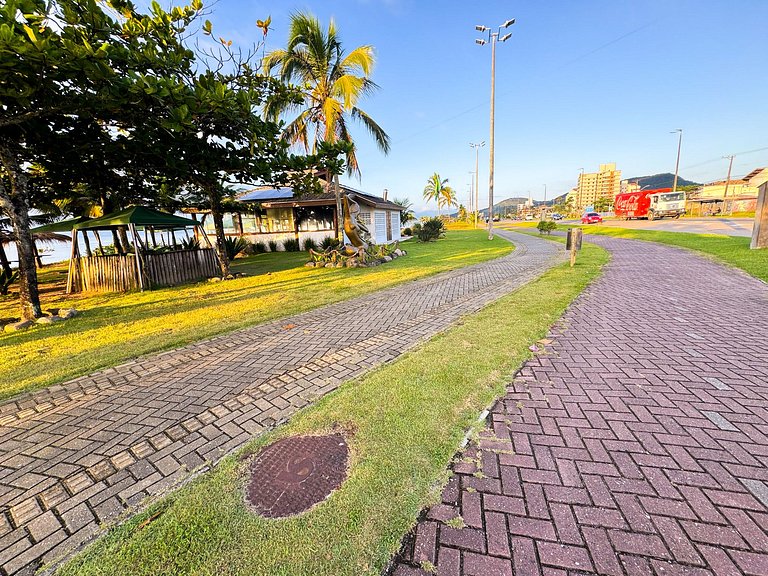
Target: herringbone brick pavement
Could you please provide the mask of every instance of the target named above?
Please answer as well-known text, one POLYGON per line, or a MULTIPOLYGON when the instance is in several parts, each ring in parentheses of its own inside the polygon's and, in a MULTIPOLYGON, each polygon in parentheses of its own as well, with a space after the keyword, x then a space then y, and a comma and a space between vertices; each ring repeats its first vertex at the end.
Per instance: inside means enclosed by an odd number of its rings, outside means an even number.
POLYGON ((162 494, 190 477, 191 472, 212 463, 351 378, 393 358, 454 323, 460 316, 475 311, 533 278, 562 258, 562 252, 553 243, 523 235, 499 232, 514 241, 517 248, 511 255, 234 333, 166 353, 154 355, 0 404, 0 574, 31 574, 39 565, 61 557, 99 533, 102 525, 127 514, 148 497, 162 494))
POLYGON ((587 574, 645 576, 768 575, 768 286, 746 274, 679 249, 635 241, 589 238, 611 250, 613 257, 603 276, 581 296, 552 331, 544 351, 526 363, 492 411, 483 433, 452 463, 453 474, 438 503, 424 514, 391 571, 394 576, 440 576, 561 576, 587 574))

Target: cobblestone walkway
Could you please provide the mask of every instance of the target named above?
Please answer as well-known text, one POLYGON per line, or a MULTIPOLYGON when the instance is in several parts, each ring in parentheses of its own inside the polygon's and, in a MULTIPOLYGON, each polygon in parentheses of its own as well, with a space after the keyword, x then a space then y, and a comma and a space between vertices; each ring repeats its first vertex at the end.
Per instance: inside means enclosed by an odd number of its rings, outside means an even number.
POLYGON ((634 241, 589 238, 611 250, 614 257, 602 277, 579 298, 551 333, 552 344, 525 365, 491 413, 485 431, 451 467, 455 472, 438 503, 422 519, 393 572, 395 576, 431 575, 435 565, 439 576, 559 576, 583 574, 655 576, 768 574, 768 286, 742 273, 678 249, 634 241))
POLYGON ((490 262, 450 272, 168 352, 154 355, 0 404, 0 574, 26 574, 93 538, 100 531, 99 525, 116 519, 148 496, 161 494, 190 476, 190 472, 218 459, 349 379, 392 359, 455 322, 460 316, 475 311, 535 277, 563 257, 554 243, 524 235, 500 232, 518 246, 512 254, 490 262))

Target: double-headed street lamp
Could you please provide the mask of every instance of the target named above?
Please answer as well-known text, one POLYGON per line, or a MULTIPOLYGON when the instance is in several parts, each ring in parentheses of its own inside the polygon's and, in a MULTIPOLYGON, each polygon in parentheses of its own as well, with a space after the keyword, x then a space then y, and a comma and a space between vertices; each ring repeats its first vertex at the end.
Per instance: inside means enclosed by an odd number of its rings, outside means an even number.
POLYGON ((490 43, 492 48, 491 75, 491 93, 490 126, 489 151, 490 158, 489 167, 489 205, 488 224, 489 240, 493 239, 493 200, 494 178, 494 144, 495 110, 495 53, 497 41, 502 42, 506 42, 511 36, 511 32, 500 37, 502 31, 515 23, 515 19, 510 19, 499 26, 496 32, 492 32, 492 28, 481 25, 474 26, 478 32, 488 32, 488 40, 477 38, 475 42, 481 46, 490 43))
POLYGON ((478 221, 479 205, 479 174, 478 170, 479 164, 479 148, 484 147, 485 145, 485 141, 478 143, 470 143, 470 147, 474 148, 476 152, 475 180, 475 200, 474 209, 475 207, 474 224, 475 228, 477 228, 478 221))

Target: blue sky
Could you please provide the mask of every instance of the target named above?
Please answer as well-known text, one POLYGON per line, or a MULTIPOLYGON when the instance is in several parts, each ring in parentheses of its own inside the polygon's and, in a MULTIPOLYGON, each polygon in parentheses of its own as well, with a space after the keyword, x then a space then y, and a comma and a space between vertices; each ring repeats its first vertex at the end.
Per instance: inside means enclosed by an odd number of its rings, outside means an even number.
MULTIPOLYGON (((291 12, 308 9, 326 23, 333 16, 347 50, 366 43, 376 47, 377 65, 373 77, 381 89, 360 104, 390 135, 393 149, 387 157, 380 153, 361 127, 355 133, 363 179, 348 182, 373 194, 387 188, 391 197, 409 197, 420 211, 423 207, 421 192, 429 175, 436 171, 453 185, 465 203, 475 156, 468 143, 489 139, 490 46, 476 46, 474 24, 496 25, 516 17, 512 38, 497 49, 496 152, 495 199, 529 195, 541 200, 547 183, 549 199, 574 187, 580 168, 594 172, 600 163, 616 162, 624 177, 674 171, 677 138, 670 130, 684 128, 680 175, 700 182, 724 178, 728 164, 721 156, 768 147, 768 51, 765 44, 768 4, 766 0, 709 1, 705 0, 574 0, 511 2, 494 1, 334 0, 315 2, 221 0, 211 8, 215 34, 245 46, 261 37, 254 23, 270 14, 273 21, 266 50, 284 46, 291 12)), ((735 157, 733 175, 740 176, 758 166, 768 166, 768 149, 735 157)), ((481 205, 488 194, 488 146, 480 154, 481 205)))

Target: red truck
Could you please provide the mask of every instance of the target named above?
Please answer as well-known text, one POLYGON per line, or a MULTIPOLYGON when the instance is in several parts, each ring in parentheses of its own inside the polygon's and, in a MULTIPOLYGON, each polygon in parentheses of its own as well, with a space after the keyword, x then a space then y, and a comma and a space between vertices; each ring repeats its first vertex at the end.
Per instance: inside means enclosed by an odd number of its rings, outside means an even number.
POLYGON ((614 198, 614 212, 617 217, 627 220, 633 218, 646 218, 651 221, 657 218, 671 217, 678 218, 685 213, 685 192, 672 192, 672 188, 663 188, 661 189, 642 190, 635 192, 619 194, 614 198))

